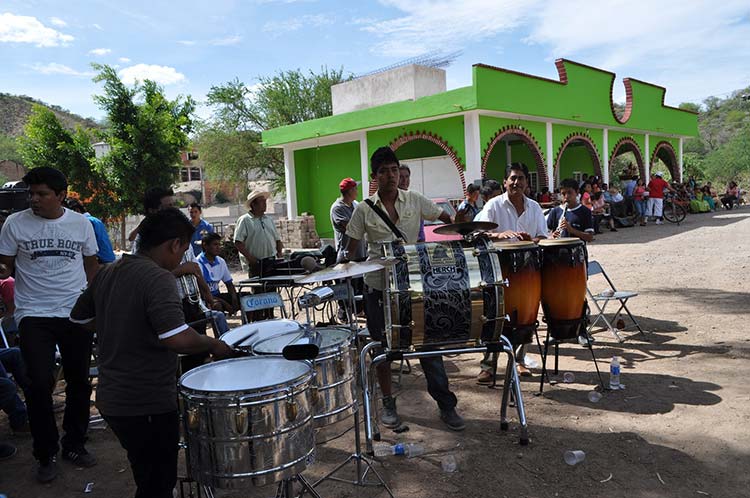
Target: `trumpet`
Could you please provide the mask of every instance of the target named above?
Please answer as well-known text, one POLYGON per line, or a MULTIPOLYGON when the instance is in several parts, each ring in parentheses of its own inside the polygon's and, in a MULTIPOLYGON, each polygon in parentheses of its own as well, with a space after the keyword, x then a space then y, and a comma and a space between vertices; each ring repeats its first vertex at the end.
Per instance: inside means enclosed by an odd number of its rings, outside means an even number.
MULTIPOLYGON (((201 297, 199 288, 196 276, 192 274, 186 274, 178 277, 179 284, 185 296, 191 304, 197 304, 201 312, 208 315, 211 311, 206 305, 201 297)), ((188 262, 186 255, 183 254, 182 263, 188 262)))

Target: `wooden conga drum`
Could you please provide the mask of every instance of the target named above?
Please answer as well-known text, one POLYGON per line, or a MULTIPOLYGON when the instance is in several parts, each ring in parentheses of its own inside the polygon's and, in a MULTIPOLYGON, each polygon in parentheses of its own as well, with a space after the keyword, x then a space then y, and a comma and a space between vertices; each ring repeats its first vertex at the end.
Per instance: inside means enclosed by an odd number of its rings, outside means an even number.
POLYGON ((528 241, 520 242, 501 242, 495 244, 501 268, 502 278, 508 281, 504 291, 505 314, 509 316, 509 321, 503 329, 503 334, 515 345, 531 343, 537 323, 537 318, 542 292, 541 249, 532 242, 528 241))
POLYGON ((542 250, 542 284, 541 301, 550 337, 557 340, 571 339, 577 337, 585 314, 587 272, 586 267, 586 255, 584 242, 577 238, 543 239, 539 244, 542 250))

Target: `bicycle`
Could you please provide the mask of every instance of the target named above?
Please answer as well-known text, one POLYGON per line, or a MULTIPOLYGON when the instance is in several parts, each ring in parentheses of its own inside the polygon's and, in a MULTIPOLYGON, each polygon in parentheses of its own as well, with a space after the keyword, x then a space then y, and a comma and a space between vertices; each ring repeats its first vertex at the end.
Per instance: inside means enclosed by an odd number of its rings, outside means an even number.
POLYGON ((669 222, 678 224, 686 218, 687 213, 687 209, 675 200, 675 194, 671 193, 667 193, 664 198, 663 205, 663 218, 669 222))

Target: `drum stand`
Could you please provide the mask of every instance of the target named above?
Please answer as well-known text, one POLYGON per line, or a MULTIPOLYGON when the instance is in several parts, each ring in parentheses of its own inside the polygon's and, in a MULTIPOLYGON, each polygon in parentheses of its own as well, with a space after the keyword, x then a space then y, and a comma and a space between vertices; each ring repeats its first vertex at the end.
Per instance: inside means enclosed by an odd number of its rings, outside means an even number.
POLYGON ((301 497, 306 492, 310 494, 313 498, 321 498, 320 494, 318 494, 312 485, 301 474, 297 474, 285 479, 284 479, 278 483, 277 491, 275 497, 278 498, 294 498, 301 497), (296 495, 294 489, 294 482, 297 481, 302 485, 302 490, 299 495, 296 495))
MULTIPOLYGON (((558 375, 559 346, 560 342, 566 339, 559 339, 553 336, 550 338, 551 327, 562 326, 571 327, 578 332, 584 330, 586 341, 586 347, 591 353, 602 391, 606 390, 606 388, 593 350, 591 338, 586 330, 586 322, 588 306, 584 301, 581 318, 572 320, 550 320, 544 319, 547 323, 547 331, 543 349, 537 332, 536 337, 537 341, 542 357, 542 373, 540 383, 539 395, 543 394, 543 388, 545 380, 549 381, 546 362, 550 345, 554 345, 555 351, 555 357, 554 374, 558 375)), ((545 317, 549 316, 548 310, 545 304, 542 302, 545 317)))

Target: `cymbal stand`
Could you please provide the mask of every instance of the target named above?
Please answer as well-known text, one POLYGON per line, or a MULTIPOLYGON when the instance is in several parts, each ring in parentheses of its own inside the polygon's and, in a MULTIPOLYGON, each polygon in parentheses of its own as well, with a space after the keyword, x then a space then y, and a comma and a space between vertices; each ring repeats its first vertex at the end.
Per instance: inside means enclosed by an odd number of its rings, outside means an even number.
POLYGON ((295 498, 300 497, 305 493, 309 493, 314 498, 321 498, 321 495, 314 489, 314 485, 309 482, 302 474, 297 474, 279 481, 275 498, 295 498), (296 494, 294 490, 294 481, 301 483, 302 489, 299 495, 296 494))

